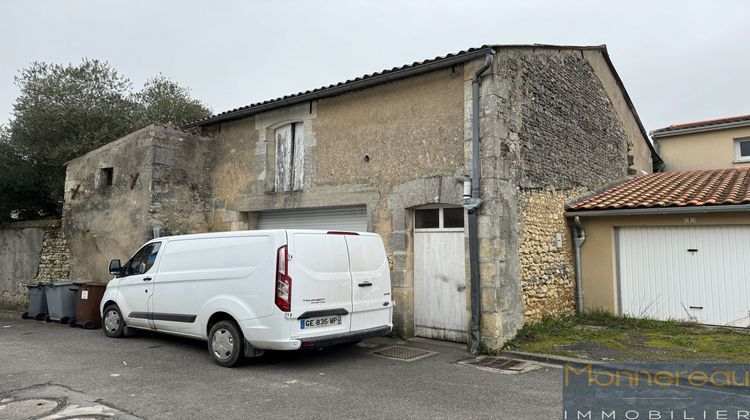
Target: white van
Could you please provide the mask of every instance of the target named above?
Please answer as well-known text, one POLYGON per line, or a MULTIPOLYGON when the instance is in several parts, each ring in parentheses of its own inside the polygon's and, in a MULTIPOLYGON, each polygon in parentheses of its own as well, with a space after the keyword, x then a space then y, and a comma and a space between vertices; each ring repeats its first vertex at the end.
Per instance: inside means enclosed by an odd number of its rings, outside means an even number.
POLYGON ((233 366, 243 357, 260 356, 264 350, 293 350, 356 342, 368 337, 388 335, 391 331, 393 305, 388 263, 381 237, 374 233, 303 230, 259 230, 200 234, 156 238, 148 242, 123 265, 112 259, 108 270, 117 277, 109 282, 100 306, 105 334, 117 339, 139 328, 207 340, 209 352, 218 365, 233 366))

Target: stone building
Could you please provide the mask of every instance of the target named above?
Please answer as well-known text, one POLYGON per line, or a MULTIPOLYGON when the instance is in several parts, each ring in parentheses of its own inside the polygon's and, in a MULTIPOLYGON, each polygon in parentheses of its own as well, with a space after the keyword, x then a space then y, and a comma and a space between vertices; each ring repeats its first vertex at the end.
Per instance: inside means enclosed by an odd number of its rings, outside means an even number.
POLYGON ((209 230, 211 213, 211 187, 210 178, 211 158, 209 138, 165 126, 150 125, 73 160, 67 163, 63 217, 63 229, 70 253, 70 278, 106 282, 110 277, 106 265, 111 258, 129 257, 136 247, 157 235, 204 232, 209 230))
POLYGON ((462 200, 464 183, 472 174, 472 78, 490 54, 495 60, 482 76, 479 102, 481 197, 478 220, 482 342, 495 349, 512 337, 525 320, 535 320, 544 314, 573 312, 575 306, 572 246, 564 214, 564 200, 633 174, 651 172, 656 155, 604 47, 530 46, 486 46, 367 75, 353 80, 232 110, 192 124, 189 129, 202 131, 202 136, 159 127, 148 127, 69 163, 66 185, 65 229, 71 248, 71 271, 81 276, 101 273, 109 258, 126 257, 159 226, 162 234, 284 227, 375 231, 383 237, 389 256, 396 312, 394 322, 399 333, 466 342, 468 338, 470 312, 469 245, 462 200), (168 166, 161 162, 162 148, 171 151, 168 166), (112 168, 112 186, 104 187, 109 175, 105 168, 112 168))

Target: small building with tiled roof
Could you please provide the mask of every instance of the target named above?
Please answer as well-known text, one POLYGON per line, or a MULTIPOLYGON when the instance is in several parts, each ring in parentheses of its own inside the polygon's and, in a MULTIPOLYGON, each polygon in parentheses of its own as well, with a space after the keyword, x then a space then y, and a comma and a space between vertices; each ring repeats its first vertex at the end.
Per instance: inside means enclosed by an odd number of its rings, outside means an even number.
POLYGON ((716 325, 750 326, 750 200, 750 168, 730 168, 726 169, 653 173, 640 176, 568 202, 566 212, 577 238, 578 282, 582 292, 583 307, 587 309, 604 309, 617 314, 683 320, 716 325))
POLYGON ((676 124, 650 131, 654 145, 663 161, 663 171, 675 171, 716 169, 736 167, 750 167, 750 115, 736 116, 685 123, 676 124))

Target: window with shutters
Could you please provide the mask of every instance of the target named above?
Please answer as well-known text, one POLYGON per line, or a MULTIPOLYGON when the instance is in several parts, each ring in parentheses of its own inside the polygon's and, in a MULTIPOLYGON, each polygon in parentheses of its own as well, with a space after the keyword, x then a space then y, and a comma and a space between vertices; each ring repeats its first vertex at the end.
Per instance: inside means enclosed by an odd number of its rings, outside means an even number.
POLYGON ((275 129, 275 168, 274 191, 292 191, 301 190, 303 186, 303 172, 304 136, 302 123, 291 123, 275 129))

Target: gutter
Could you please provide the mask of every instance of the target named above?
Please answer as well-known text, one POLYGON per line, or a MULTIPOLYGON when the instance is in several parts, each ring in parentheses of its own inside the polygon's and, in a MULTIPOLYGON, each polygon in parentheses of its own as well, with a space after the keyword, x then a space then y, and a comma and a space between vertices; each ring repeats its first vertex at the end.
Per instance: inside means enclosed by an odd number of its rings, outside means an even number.
POLYGON ((323 98, 334 96, 404 78, 415 76, 464 63, 489 54, 494 54, 494 50, 490 47, 484 47, 473 51, 419 65, 397 70, 331 87, 322 88, 317 91, 296 95, 286 99, 273 100, 265 103, 221 114, 185 125, 185 127, 203 127, 216 123, 238 119, 274 109, 323 98))
POLYGON ((716 213, 739 212, 750 212, 750 204, 740 204, 738 205, 700 206, 674 207, 648 208, 624 209, 593 210, 575 211, 566 211, 564 216, 569 217, 611 216, 659 215, 699 213, 716 213))
POLYGON ((577 215, 574 219, 574 224, 572 228, 573 237, 575 248, 575 258, 576 280, 576 293, 577 311, 579 315, 582 315, 584 311, 583 278, 582 273, 582 265, 581 261, 582 257, 581 248, 586 239, 585 231, 579 217, 577 215))
POLYGON ((471 188, 471 197, 464 199, 462 205, 467 210, 469 226, 470 269, 471 330, 471 353, 476 355, 481 340, 480 333, 480 320, 481 312, 479 263, 478 228, 478 212, 481 204, 480 191, 480 129, 479 116, 480 108, 479 103, 481 80, 482 74, 488 70, 494 61, 494 50, 486 53, 484 64, 475 73, 472 82, 472 165, 471 188))
POLYGON ((738 128, 750 126, 750 121, 737 121, 726 123, 709 125, 705 126, 683 128, 671 130, 663 132, 653 131, 651 133, 651 138, 654 139, 696 133, 727 129, 734 128, 738 128))

